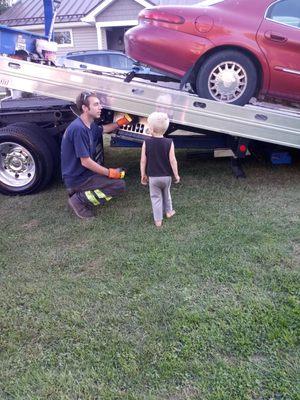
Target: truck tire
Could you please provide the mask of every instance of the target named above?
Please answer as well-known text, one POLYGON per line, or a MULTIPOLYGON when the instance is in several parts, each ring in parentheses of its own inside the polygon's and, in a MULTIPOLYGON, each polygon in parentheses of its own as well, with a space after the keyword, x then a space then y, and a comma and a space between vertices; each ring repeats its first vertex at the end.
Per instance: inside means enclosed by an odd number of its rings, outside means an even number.
POLYGON ((197 75, 196 84, 197 93, 199 97, 205 98, 237 105, 246 105, 256 92, 258 81, 258 75, 253 61, 246 55, 236 50, 222 50, 210 56, 202 65, 197 75))
POLYGON ((28 122, 18 122, 10 125, 11 126, 17 126, 25 129, 30 131, 34 131, 36 135, 40 135, 42 138, 46 143, 52 155, 54 162, 54 167, 57 168, 60 164, 60 150, 58 142, 55 139, 52 135, 48 133, 46 129, 43 128, 38 126, 37 124, 28 122))
POLYGON ((43 137, 38 131, 22 124, 16 125, 8 125, 7 127, 0 129, 0 192, 7 195, 22 195, 35 193, 45 187, 52 177, 54 170, 54 159, 50 149, 43 137))

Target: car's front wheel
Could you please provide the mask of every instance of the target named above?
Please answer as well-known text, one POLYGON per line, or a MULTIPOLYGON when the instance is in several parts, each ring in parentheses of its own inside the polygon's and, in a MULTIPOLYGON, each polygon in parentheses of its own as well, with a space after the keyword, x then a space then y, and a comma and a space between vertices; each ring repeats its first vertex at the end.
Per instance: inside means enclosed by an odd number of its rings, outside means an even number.
POLYGON ((196 81, 196 89, 199 97, 210 99, 217 101, 240 105, 247 104, 256 91, 258 82, 257 70, 252 60, 247 55, 235 50, 224 50, 210 56, 202 65, 198 73, 196 81))

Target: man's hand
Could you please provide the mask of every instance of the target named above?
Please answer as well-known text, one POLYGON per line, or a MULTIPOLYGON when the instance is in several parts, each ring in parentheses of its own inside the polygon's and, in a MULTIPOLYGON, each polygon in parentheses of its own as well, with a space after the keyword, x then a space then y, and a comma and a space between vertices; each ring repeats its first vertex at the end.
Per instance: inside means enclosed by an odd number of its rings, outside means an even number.
POLYGON ((176 183, 177 185, 180 181, 180 176, 178 175, 177 174, 174 178, 175 185, 176 183))
POLYGON ((143 185, 147 185, 148 181, 148 179, 147 175, 142 175, 141 178, 141 184, 143 185))
POLYGON ((108 177, 111 179, 124 179, 125 177, 125 171, 120 168, 115 169, 111 168, 109 168, 108 171, 108 177))
POLYGON ((120 118, 117 120, 116 121, 117 125, 120 127, 134 123, 134 117, 128 114, 126 114, 121 118, 120 118))

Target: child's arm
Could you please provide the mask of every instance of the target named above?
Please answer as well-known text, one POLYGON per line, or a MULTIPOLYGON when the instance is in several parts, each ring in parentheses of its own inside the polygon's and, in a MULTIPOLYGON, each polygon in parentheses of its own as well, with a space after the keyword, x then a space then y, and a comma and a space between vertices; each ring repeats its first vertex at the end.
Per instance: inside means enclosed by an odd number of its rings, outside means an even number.
POLYGON ((178 167, 176 158, 175 153, 174 147, 174 143, 172 142, 169 154, 169 159, 174 176, 175 180, 175 183, 179 183, 180 181, 180 177, 178 173, 178 167))
POLYGON ((148 179, 147 175, 146 174, 146 165, 147 161, 146 154, 146 147, 145 140, 142 146, 140 164, 141 180, 141 184, 143 185, 147 185, 148 179))

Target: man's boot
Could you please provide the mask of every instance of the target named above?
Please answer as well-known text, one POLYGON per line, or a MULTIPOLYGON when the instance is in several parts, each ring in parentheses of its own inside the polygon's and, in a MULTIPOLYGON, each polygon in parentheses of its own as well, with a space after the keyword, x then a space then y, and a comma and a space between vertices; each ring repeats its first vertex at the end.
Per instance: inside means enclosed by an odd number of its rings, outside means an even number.
POLYGON ((86 219, 94 217, 94 211, 92 207, 85 204, 81 201, 77 193, 76 193, 69 197, 68 202, 70 206, 78 217, 82 219, 86 219))

